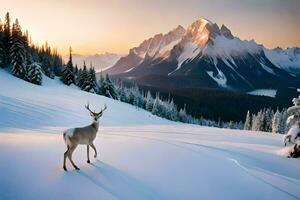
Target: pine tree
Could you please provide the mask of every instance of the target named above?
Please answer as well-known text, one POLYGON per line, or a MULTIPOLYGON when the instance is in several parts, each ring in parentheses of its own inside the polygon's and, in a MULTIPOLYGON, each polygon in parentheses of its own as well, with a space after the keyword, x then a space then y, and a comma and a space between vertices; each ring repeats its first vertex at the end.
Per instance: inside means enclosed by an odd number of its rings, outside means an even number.
POLYGON ((160 115, 159 102, 160 101, 159 98, 158 94, 157 94, 153 104, 152 110, 152 114, 160 116, 158 115, 160 115))
POLYGON ((94 93, 98 93, 98 86, 96 81, 96 77, 94 68, 93 68, 91 64, 89 71, 87 71, 87 74, 83 84, 82 87, 83 90, 89 92, 94 93))
POLYGON ((174 103, 173 98, 172 100, 165 103, 166 109, 166 118, 171 120, 173 121, 177 121, 178 119, 178 113, 176 105, 174 103))
POLYGON ((1 19, 0 20, 0 67, 4 67, 5 58, 3 57, 5 56, 4 49, 4 34, 3 25, 1 19))
POLYGON ((19 24, 18 19, 17 18, 14 24, 13 23, 12 36, 12 43, 10 51, 10 56, 12 64, 12 71, 13 75, 24 80, 26 80, 27 79, 26 74, 26 55, 24 43, 22 36, 21 28, 19 24))
MULTIPOLYGON (((300 94, 298 97, 294 98, 293 97, 292 103, 293 101, 293 106, 289 107, 287 111, 288 119, 287 118, 287 123, 289 126, 289 127, 295 124, 300 121, 300 94)), ((297 89, 298 92, 300 92, 300 89, 297 89)))
POLYGON ((149 90, 148 90, 146 98, 145 102, 146 100, 145 106, 146 110, 150 111, 151 113, 153 106, 154 100, 149 90))
POLYGON ((252 130, 255 131, 260 131, 262 130, 263 114, 262 110, 258 112, 257 115, 253 115, 252 120, 252 130))
POLYGON ((140 92, 138 87, 137 85, 132 88, 132 92, 134 97, 133 101, 133 105, 137 107, 143 107, 143 97, 140 92))
POLYGON ((287 109, 283 109, 281 112, 282 117, 281 122, 279 133, 284 134, 288 131, 290 127, 289 126, 286 122, 287 122, 288 116, 288 114, 287 109))
POLYGON ((42 84, 42 76, 41 67, 38 62, 33 62, 30 66, 29 64, 28 75, 28 81, 35 84, 40 85, 42 84))
POLYGON ((110 98, 117 99, 119 99, 118 94, 116 88, 112 82, 111 81, 107 73, 104 80, 104 78, 103 77, 101 72, 100 76, 100 80, 99 82, 100 88, 100 92, 98 92, 102 95, 106 96, 110 98))
POLYGON ((277 110, 274 115, 272 121, 272 132, 275 133, 280 133, 282 117, 282 115, 279 110, 277 110))
POLYGON ((181 108, 178 115, 179 115, 179 121, 186 123, 188 122, 188 117, 186 111, 186 105, 184 105, 184 108, 181 108))
POLYGON ((4 31, 3 36, 4 36, 3 40, 3 44, 4 60, 4 66, 11 64, 11 58, 10 53, 12 36, 11 29, 11 21, 10 16, 8 11, 5 18, 4 31))
POLYGON ((249 110, 248 111, 246 117, 245 123, 244 126, 244 130, 251 130, 252 125, 252 121, 251 116, 249 110))
POLYGON ((77 65, 78 64, 76 64, 74 69, 74 73, 77 78, 79 70, 77 65))
POLYGON ((68 85, 75 84, 74 69, 72 61, 72 50, 70 46, 70 53, 69 60, 64 70, 63 71, 62 77, 61 77, 64 84, 68 85))
POLYGON ((84 63, 83 68, 77 78, 77 86, 81 88, 82 90, 85 86, 84 84, 85 82, 86 78, 87 80, 87 70, 86 65, 84 60, 84 63))
POLYGON ((264 131, 267 132, 272 132, 272 121, 274 114, 274 113, 271 108, 267 108, 269 109, 266 109, 265 114, 265 122, 264 131))

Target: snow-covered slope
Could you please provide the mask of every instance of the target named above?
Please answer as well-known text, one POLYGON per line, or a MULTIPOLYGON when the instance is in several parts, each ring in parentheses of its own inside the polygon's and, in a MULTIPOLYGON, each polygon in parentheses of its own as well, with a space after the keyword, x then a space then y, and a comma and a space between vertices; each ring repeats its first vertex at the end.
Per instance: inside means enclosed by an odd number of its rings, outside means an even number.
POLYGON ((44 78, 44 86, 35 86, 14 77, 0 69, 0 199, 38 199, 119 199, 126 200, 161 199, 165 200, 170 199, 270 199, 279 200, 300 199, 300 169, 299 160, 288 159, 278 154, 283 145, 281 139, 281 135, 203 127, 171 122, 154 116, 149 113, 126 104, 100 96, 80 91, 75 87, 68 87, 55 80, 44 78), (88 100, 95 109, 102 108, 104 101, 108 107, 100 121, 100 128, 95 144, 98 149, 99 157, 92 160, 92 164, 86 164, 86 147, 82 146, 78 147, 72 157, 81 170, 76 172, 69 166, 70 171, 64 172, 62 168, 62 160, 65 149, 61 131, 69 127, 85 125, 90 121, 88 113, 83 106, 88 100))
MULTIPOLYGON (((88 55, 74 54, 72 55, 73 63, 78 65, 78 67, 82 67, 83 66, 83 62, 85 61, 88 68, 89 67, 91 62, 93 66, 97 72, 103 71, 110 68, 111 67, 121 58, 121 55, 105 52, 107 53, 102 54, 88 55)), ((69 59, 69 55, 65 55, 67 56, 64 56, 64 60, 66 63, 69 59)))
POLYGON ((300 75, 300 48, 297 47, 284 49, 277 47, 279 48, 271 49, 266 49, 264 50, 267 57, 276 65, 281 68, 286 70, 292 74, 296 75, 300 75))

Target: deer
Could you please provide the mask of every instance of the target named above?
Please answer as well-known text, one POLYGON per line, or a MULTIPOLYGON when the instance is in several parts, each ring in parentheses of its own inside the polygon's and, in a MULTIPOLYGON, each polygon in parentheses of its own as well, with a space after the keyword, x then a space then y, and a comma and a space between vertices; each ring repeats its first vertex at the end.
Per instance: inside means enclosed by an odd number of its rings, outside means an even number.
POLYGON ((89 147, 90 147, 95 151, 94 158, 98 157, 97 156, 97 151, 95 146, 93 142, 96 137, 99 127, 99 121, 98 123, 99 118, 103 115, 103 113, 107 108, 106 104, 104 104, 104 108, 99 112, 98 113, 94 111, 94 112, 89 108, 89 104, 88 103, 85 107, 90 113, 91 118, 92 116, 93 122, 89 125, 84 127, 72 128, 64 131, 63 134, 63 138, 65 143, 67 147, 67 149, 64 154, 63 167, 63 169, 67 172, 66 163, 67 156, 73 166, 76 170, 80 170, 79 169, 75 164, 72 159, 72 155, 74 151, 78 145, 87 145, 87 163, 90 163, 89 151, 89 147))

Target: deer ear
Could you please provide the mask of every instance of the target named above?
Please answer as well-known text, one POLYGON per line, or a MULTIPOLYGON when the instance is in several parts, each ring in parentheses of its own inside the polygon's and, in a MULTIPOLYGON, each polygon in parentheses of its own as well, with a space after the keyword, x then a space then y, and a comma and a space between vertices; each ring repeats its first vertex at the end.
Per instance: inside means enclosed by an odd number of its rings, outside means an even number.
POLYGON ((93 113, 90 112, 90 116, 93 117, 94 117, 93 113))

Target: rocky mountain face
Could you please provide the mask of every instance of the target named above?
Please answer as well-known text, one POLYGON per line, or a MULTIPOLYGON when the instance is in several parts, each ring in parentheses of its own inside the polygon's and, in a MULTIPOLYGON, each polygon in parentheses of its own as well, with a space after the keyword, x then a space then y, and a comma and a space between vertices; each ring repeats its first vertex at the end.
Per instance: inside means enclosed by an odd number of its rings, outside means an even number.
MULTIPOLYGON (((223 24, 220 29, 217 24, 213 23, 206 19, 200 18, 189 26, 186 30, 180 26, 166 34, 159 34, 149 39, 144 41, 141 45, 130 50, 129 55, 123 57, 111 68, 105 72, 126 79, 137 82, 138 84, 162 88, 208 87, 242 91, 247 91, 259 88, 274 88, 290 86, 296 86, 300 82, 289 69, 294 68, 288 64, 284 68, 280 62, 282 60, 275 60, 277 54, 285 54, 278 50, 266 50, 262 45, 258 45, 254 40, 249 41, 241 40, 233 35, 230 30, 223 24)), ((290 53, 286 56, 290 60, 292 53, 290 53)), ((299 53, 297 49, 295 53, 299 53)))
POLYGON ((116 74, 121 73, 128 72, 145 61, 146 62, 152 59, 159 58, 163 56, 167 56, 171 49, 178 43, 185 32, 185 30, 182 26, 178 26, 178 27, 171 31, 166 34, 158 34, 153 37, 148 39, 144 41, 137 47, 130 49, 128 56, 123 57, 111 68, 105 71, 108 73, 111 74, 116 74))

